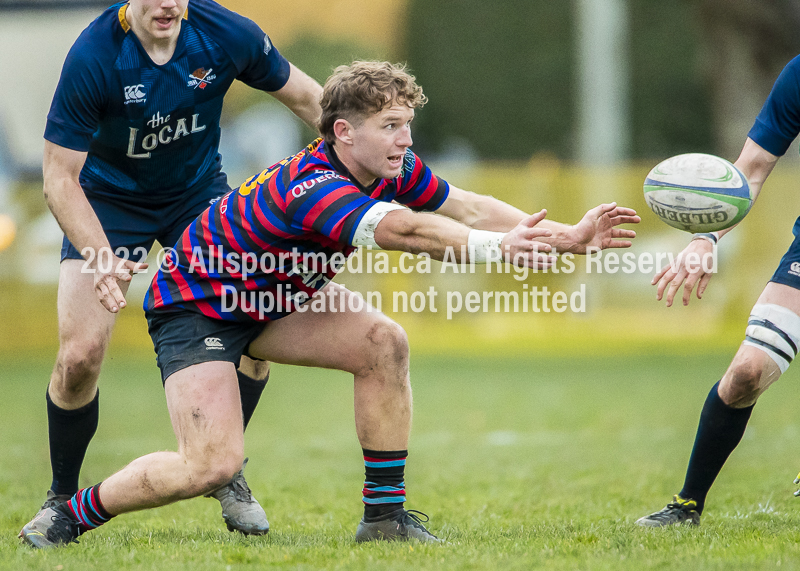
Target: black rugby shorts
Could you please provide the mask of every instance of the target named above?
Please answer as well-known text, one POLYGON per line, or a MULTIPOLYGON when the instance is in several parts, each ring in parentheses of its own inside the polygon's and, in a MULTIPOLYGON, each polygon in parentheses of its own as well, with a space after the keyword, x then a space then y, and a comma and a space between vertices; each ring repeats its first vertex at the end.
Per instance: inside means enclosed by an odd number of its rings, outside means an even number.
POLYGON ((263 331, 265 324, 254 322, 233 322, 214 319, 193 311, 178 310, 176 311, 150 311, 146 313, 149 332, 153 342, 163 383, 173 374, 192 365, 215 361, 226 361, 238 366, 242 355, 248 356, 247 349, 251 342, 263 331))
POLYGON ((770 281, 791 287, 800 290, 800 216, 794 224, 793 231, 794 239, 791 245, 782 258, 778 267, 770 281))

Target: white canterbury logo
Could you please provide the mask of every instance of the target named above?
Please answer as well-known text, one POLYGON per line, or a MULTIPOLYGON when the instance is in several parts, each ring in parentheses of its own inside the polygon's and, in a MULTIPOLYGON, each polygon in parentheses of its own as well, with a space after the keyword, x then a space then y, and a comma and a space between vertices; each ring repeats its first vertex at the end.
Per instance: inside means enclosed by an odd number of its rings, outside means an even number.
POLYGON ((790 266, 790 270, 788 272, 789 274, 797 276, 800 276, 800 263, 796 262, 792 262, 790 266))
POLYGON ((218 338, 209 337, 204 340, 205 345, 207 350, 224 350, 224 346, 220 339, 218 338))
POLYGON ((124 86, 124 94, 126 99, 125 104, 132 103, 137 103, 146 101, 146 94, 141 90, 145 87, 142 83, 137 85, 129 86, 124 86))

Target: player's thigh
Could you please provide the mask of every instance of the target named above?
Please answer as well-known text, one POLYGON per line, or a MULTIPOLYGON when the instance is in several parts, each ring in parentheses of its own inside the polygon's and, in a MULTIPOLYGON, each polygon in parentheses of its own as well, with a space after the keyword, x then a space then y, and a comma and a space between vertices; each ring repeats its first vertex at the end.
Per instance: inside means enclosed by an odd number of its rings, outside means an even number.
POLYGON ((770 368, 766 371, 774 381, 785 371, 796 356, 800 342, 800 278, 789 285, 783 283, 769 282, 759 297, 752 311, 748 324, 748 335, 745 344, 770 356, 770 360, 779 370, 776 375, 770 368), (753 330, 757 325, 762 332, 768 333, 769 337, 760 338, 753 330))
POLYGON ((262 332, 264 325, 259 323, 242 323, 215 319, 193 311, 150 311, 146 313, 148 328, 156 354, 156 360, 165 386, 172 375, 196 365, 208 362, 229 362, 235 367, 240 363, 243 354, 252 341, 262 332))
POLYGON ((241 407, 235 364, 227 361, 209 361, 190 366, 174 373, 164 382, 169 413, 178 442, 180 453, 190 462, 202 464, 210 461, 215 464, 224 463, 220 468, 224 472, 238 470, 243 459, 243 439, 241 407))
POLYGON ((253 357, 279 363, 327 368, 359 373, 375 355, 389 346, 392 362, 405 361, 408 352, 405 334, 400 326, 370 305, 360 296, 335 283, 330 283, 306 304, 306 311, 295 313, 267 325, 264 330, 251 344, 248 351, 253 357), (313 311, 314 299, 322 296, 335 300, 335 310, 313 311))
POLYGON ((800 336, 800 290, 785 284, 770 282, 761 293, 749 317, 746 339, 739 349, 723 379, 721 386, 721 393, 732 393, 735 387, 740 392, 745 391, 761 393, 780 377, 795 357, 800 336))
POLYGON ((757 300, 756 304, 775 304, 786 308, 800 316, 800 279, 797 288, 781 283, 769 282, 757 300))
MULTIPOLYGON (((94 288, 94 274, 85 271, 85 260, 65 259, 60 264, 57 307, 58 311, 59 337, 62 348, 78 351, 104 351, 114 326, 116 315, 106 310, 99 301, 94 288)), ((129 282, 119 282, 123 293, 127 293, 129 282)))

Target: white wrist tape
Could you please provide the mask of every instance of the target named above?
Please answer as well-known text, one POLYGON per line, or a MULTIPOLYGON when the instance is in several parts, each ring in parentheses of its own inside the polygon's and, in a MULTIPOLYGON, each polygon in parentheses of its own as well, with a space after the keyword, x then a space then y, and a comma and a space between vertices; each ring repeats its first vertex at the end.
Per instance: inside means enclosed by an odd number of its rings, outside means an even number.
POLYGON ((397 204, 383 202, 379 202, 367 210, 362 217, 354 233, 353 242, 353 246, 369 246, 379 250, 381 249, 375 241, 374 236, 375 230, 378 224, 388 212, 406 208, 397 204))
POLYGON ((501 232, 478 230, 472 229, 468 235, 468 250, 471 262, 476 263, 485 263, 493 261, 503 261, 503 256, 501 245, 506 234, 501 232))

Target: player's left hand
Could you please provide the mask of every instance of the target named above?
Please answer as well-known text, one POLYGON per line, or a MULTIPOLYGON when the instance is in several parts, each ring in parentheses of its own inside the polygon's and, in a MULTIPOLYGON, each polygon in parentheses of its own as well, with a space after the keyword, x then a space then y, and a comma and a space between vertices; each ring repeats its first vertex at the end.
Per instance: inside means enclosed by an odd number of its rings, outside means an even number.
POLYGON ((635 210, 629 208, 619 207, 614 203, 602 204, 588 211, 580 221, 569 230, 571 244, 567 250, 576 254, 585 254, 589 250, 612 248, 627 248, 632 245, 631 241, 636 235, 635 231, 617 228, 623 224, 635 224, 641 221, 635 210))
POLYGON ((127 305, 123 292, 119 286, 119 282, 130 282, 133 274, 145 271, 149 267, 147 263, 120 258, 112 254, 108 271, 102 271, 95 266, 94 282, 95 292, 104 308, 112 313, 116 313, 127 305))

